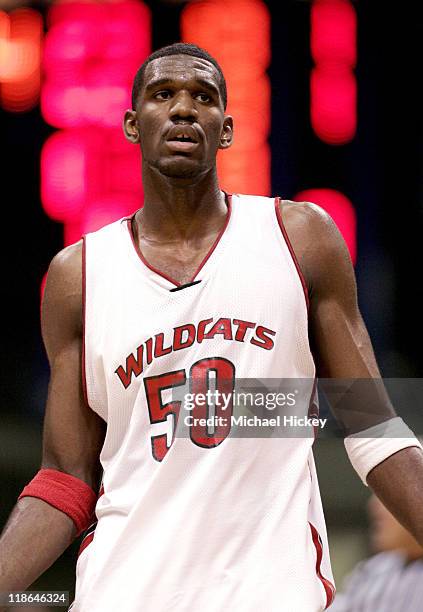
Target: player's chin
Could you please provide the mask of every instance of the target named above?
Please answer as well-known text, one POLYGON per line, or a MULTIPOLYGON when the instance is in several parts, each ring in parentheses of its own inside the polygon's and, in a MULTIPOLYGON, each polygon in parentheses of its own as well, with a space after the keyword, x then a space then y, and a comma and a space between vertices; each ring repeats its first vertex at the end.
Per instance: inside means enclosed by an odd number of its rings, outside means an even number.
POLYGON ((162 174, 170 178, 194 178, 202 174, 204 170, 203 166, 199 161, 199 160, 189 156, 179 155, 175 155, 162 159, 158 164, 158 168, 162 174))

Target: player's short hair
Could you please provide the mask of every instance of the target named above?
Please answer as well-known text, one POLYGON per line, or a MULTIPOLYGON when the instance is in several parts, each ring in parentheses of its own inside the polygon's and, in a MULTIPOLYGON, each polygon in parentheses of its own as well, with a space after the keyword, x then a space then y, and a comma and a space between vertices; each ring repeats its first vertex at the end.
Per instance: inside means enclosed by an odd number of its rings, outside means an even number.
POLYGON ((214 65, 218 72, 219 76, 219 88, 224 108, 226 110, 227 102, 227 91, 226 82, 221 68, 216 59, 211 56, 208 52, 196 45, 191 43, 175 43, 154 51, 144 62, 138 70, 133 81, 132 94, 132 107, 135 111, 138 96, 143 84, 146 67, 152 61, 161 57, 176 55, 187 55, 203 59, 214 65))

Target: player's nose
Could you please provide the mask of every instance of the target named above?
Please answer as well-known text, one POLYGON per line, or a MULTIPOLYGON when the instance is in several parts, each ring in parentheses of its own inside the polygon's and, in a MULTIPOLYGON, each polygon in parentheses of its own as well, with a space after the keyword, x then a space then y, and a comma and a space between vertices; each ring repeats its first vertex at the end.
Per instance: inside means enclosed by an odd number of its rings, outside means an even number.
POLYGON ((181 91, 173 97, 172 104, 170 108, 170 117, 174 119, 179 117, 185 119, 189 119, 195 121, 198 116, 198 112, 195 106, 194 100, 191 95, 188 91, 181 91))

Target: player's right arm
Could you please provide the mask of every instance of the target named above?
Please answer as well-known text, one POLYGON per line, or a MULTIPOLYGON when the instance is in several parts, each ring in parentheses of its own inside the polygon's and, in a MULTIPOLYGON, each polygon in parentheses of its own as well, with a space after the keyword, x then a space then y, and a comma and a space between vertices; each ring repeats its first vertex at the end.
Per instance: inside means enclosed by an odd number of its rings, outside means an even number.
POLYGON ((334 379, 339 386, 333 395, 332 410, 346 433, 346 448, 351 462, 363 481, 370 486, 384 505, 423 547, 423 454, 415 437, 402 421, 398 421, 380 375, 369 336, 359 311, 354 270, 344 241, 332 219, 320 207, 307 203, 287 203, 282 207, 287 231, 306 281, 310 298, 309 319, 309 332, 317 374, 327 382, 334 379))
MULTIPOLYGON (((83 393, 81 365, 83 333, 82 306, 82 241, 63 250, 55 257, 50 265, 42 308, 42 334, 50 365, 51 372, 44 425, 42 463, 41 468, 49 468, 75 477, 97 492, 100 474, 99 456, 105 433, 105 422, 87 406, 83 393)), ((38 497, 23 497, 15 505, 0 539, 0 592, 25 589, 37 579, 62 553, 78 534, 73 520, 66 514, 38 497)))

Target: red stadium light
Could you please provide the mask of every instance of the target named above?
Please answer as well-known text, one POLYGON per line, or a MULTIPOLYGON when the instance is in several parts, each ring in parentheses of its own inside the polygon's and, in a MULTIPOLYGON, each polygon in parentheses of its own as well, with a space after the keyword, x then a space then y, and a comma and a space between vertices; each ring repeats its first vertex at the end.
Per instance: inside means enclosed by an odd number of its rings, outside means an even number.
MULTIPOLYGON (((136 209, 139 204, 142 191, 139 155, 139 151, 134 147, 127 146, 120 131, 113 129, 94 130, 90 127, 77 129, 61 130, 52 135, 44 145, 41 158, 41 196, 43 207, 49 217, 66 224, 70 223, 73 228, 85 226, 89 232, 91 227, 87 220, 92 220, 92 228, 98 229, 98 223, 90 208, 98 199, 111 202, 119 198, 127 205, 131 202, 131 209, 113 206, 113 211, 122 211, 122 216, 136 209), (128 201, 128 193, 131 197, 128 201)), ((98 216, 105 217, 104 211, 98 216)), ((107 217, 111 222, 114 216, 107 217)))
POLYGON ((46 39, 43 62, 45 78, 41 94, 41 109, 46 121, 58 128, 64 128, 51 136, 44 145, 41 161, 41 196, 44 209, 51 218, 64 223, 65 245, 79 240, 82 234, 96 229, 134 211, 142 202, 142 192, 139 150, 126 142, 121 128, 124 110, 131 106, 131 91, 133 78, 138 68, 150 51, 151 28, 149 8, 137 0, 124 0, 107 3, 91 2, 57 2, 51 7, 48 17, 49 29, 46 39))
POLYGON ((18 9, 9 14, 0 10, 0 99, 2 107, 6 110, 14 112, 23 112, 31 109, 38 103, 40 88, 40 68, 43 25, 41 16, 37 11, 30 9, 18 9))
POLYGON ((135 194, 133 195, 123 192, 113 194, 94 197, 87 202, 87 206, 83 214, 78 221, 65 224, 64 239, 65 244, 72 244, 76 242, 85 234, 89 232, 95 231, 139 208, 139 200, 135 194))
POLYGON ((87 145, 89 134, 74 130, 56 132, 50 137, 43 147, 41 158, 41 197, 44 210, 50 218, 66 223, 72 221, 82 213, 87 194, 87 159, 89 152, 87 145))
POLYGON ((348 248, 353 263, 355 264, 357 252, 356 229, 356 215, 354 207, 351 202, 345 195, 338 191, 331 189, 316 189, 303 190, 295 196, 294 201, 305 201, 312 202, 320 206, 332 217, 344 239, 348 248))
POLYGON ((116 193, 107 195, 100 196, 96 199, 92 199, 85 215, 82 221, 81 228, 81 233, 84 234, 90 231, 94 231, 115 220, 118 219, 139 208, 139 201, 136 196, 129 193, 116 193))
POLYGON ((193 42, 206 49, 219 61, 227 81, 229 102, 227 112, 234 116, 234 143, 230 150, 220 153, 218 157, 219 176, 223 186, 229 191, 268 195, 270 188, 270 150, 267 142, 270 126, 270 85, 266 70, 270 60, 270 17, 265 3, 259 0, 203 0, 187 5, 182 14, 181 23, 182 39, 187 42, 193 42), (261 95, 251 95, 251 87, 261 95))
POLYGON ((42 111, 46 121, 57 127, 79 127, 89 124, 98 124, 106 127, 115 126, 122 121, 122 110, 130 105, 130 92, 132 79, 141 62, 150 53, 150 15, 147 6, 136 1, 127 0, 113 4, 55 4, 49 14, 50 29, 46 38, 43 62, 45 73, 45 81, 42 92, 41 103, 42 111))
POLYGON ((357 95, 355 78, 353 72, 356 62, 356 16, 354 8, 348 0, 314 0, 311 11, 311 53, 316 67, 312 70, 310 89, 310 110, 312 127, 318 137, 328 144, 338 145, 348 143, 355 135, 357 119, 356 114, 356 101, 357 95))
POLYGON ((356 13, 351 3, 347 0, 314 0, 311 11, 311 52, 315 63, 339 64, 350 67, 354 67, 356 63, 356 13))
POLYGON ((354 137, 356 129, 356 81, 352 73, 342 70, 338 72, 332 69, 316 68, 312 70, 311 81, 311 120, 314 130, 321 140, 329 144, 335 145, 347 143, 354 137))

